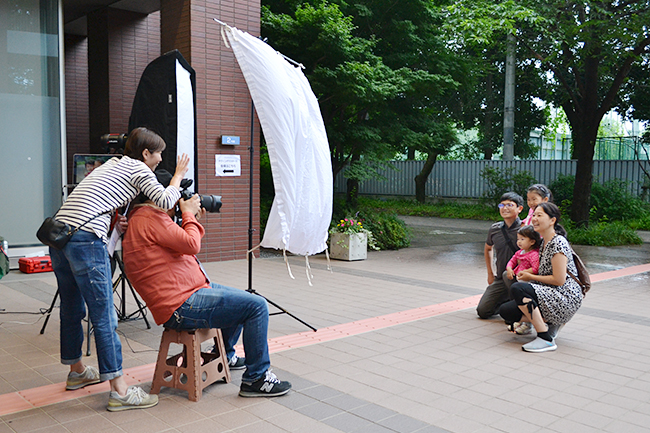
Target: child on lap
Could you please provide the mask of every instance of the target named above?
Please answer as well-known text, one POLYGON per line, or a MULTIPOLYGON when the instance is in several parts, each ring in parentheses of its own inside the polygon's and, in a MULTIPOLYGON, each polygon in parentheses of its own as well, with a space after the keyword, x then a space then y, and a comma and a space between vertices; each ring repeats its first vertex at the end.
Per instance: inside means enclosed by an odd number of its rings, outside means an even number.
MULTIPOLYGON (((517 233, 517 245, 520 249, 515 253, 507 264, 505 274, 503 279, 509 289, 512 284, 517 281, 516 276, 521 272, 526 271, 534 274, 538 274, 539 264, 539 248, 541 244, 541 238, 531 225, 525 225, 520 228, 517 233)), ((524 322, 517 322, 508 326, 509 330, 521 335, 527 334, 531 332, 531 327, 530 323, 524 322)))

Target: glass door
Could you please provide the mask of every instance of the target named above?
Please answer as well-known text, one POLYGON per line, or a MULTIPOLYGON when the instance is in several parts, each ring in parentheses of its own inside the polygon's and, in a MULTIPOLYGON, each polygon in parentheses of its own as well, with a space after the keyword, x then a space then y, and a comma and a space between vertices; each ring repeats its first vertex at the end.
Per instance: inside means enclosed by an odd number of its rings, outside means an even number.
POLYGON ((62 113, 60 21, 59 1, 43 0, 16 0, 9 2, 0 2, 0 235, 8 241, 10 247, 42 246, 34 234, 45 217, 53 214, 61 204, 63 179, 62 166, 62 113))

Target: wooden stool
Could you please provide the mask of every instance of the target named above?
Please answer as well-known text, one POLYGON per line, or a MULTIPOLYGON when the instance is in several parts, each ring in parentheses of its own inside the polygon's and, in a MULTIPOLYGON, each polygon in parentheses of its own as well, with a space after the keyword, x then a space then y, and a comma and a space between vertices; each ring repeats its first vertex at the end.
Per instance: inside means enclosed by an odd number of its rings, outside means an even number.
POLYGON ((188 398, 192 401, 200 401, 203 389, 209 385, 219 380, 224 379, 226 383, 230 382, 230 375, 223 337, 220 329, 200 329, 179 331, 166 328, 163 333, 151 388, 151 393, 158 394, 163 386, 184 390, 188 391, 188 398), (201 351, 201 343, 210 339, 214 341, 215 353, 201 351), (181 353, 168 357, 170 343, 183 344, 183 349, 181 353))

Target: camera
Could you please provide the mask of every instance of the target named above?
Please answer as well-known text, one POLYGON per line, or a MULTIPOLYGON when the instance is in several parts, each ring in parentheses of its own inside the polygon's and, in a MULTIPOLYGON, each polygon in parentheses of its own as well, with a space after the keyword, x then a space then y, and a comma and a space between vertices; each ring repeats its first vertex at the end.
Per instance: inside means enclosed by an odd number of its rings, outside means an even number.
POLYGON ((100 137, 100 141, 101 145, 106 153, 111 154, 123 154, 126 142, 128 137, 127 134, 105 134, 100 137))
MULTIPOLYGON (((206 211, 212 213, 219 212, 222 205, 221 196, 213 195, 199 195, 200 199, 202 208, 206 209, 206 211)), ((194 193, 187 189, 192 185, 193 181, 190 179, 184 179, 181 183, 181 197, 183 200, 187 200, 193 197, 194 193)))

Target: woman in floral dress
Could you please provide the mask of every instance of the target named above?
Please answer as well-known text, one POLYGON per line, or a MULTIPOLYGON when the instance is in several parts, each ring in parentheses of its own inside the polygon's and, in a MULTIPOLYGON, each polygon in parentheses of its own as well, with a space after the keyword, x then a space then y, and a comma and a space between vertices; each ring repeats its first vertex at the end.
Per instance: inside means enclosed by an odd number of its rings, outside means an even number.
POLYGON ((572 256, 572 249, 566 238, 566 230, 559 224, 560 212, 554 203, 545 202, 538 205, 534 212, 532 219, 533 228, 544 238, 540 253, 539 275, 524 271, 517 275, 518 282, 511 287, 513 300, 502 305, 499 312, 507 323, 518 322, 522 320, 532 322, 537 332, 536 339, 522 346, 523 350, 529 352, 544 352, 558 349, 554 340, 560 328, 569 321, 581 306, 583 295, 579 285, 569 274, 578 275, 572 256))

